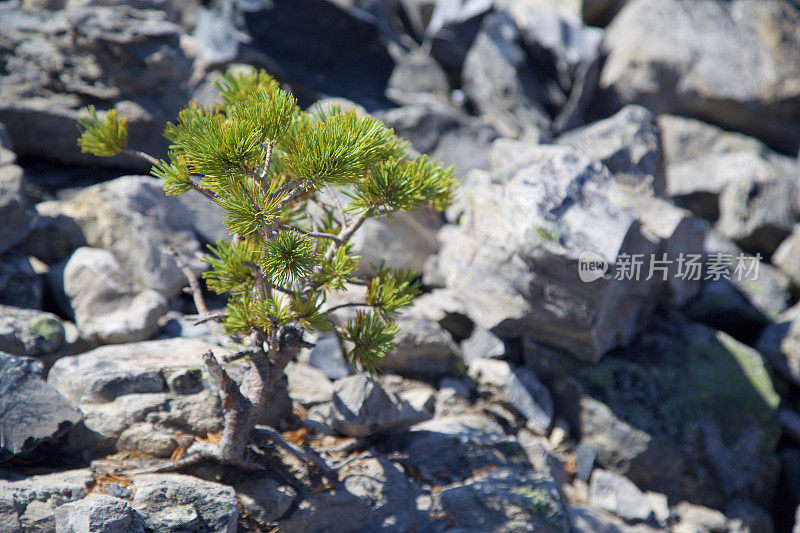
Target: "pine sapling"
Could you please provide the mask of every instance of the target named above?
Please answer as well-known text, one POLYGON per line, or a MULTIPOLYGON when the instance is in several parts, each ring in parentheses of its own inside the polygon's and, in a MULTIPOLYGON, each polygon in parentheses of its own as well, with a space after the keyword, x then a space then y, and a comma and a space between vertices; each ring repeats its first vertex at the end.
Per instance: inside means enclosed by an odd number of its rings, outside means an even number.
POLYGON ((219 390, 224 416, 223 434, 216 444, 197 442, 188 449, 181 464, 209 457, 225 463, 258 467, 248 447, 254 432, 265 432, 271 439, 280 439, 276 431, 255 424, 286 366, 307 343, 303 337, 307 330, 332 331, 339 337, 353 365, 373 372, 383 356, 394 349, 397 310, 411 304, 420 289, 415 272, 376 265, 377 274, 367 279, 356 278, 359 262, 350 240, 368 218, 389 217, 397 211, 414 211, 425 207, 440 211, 451 203, 456 184, 452 171, 424 156, 409 160, 406 144, 375 118, 333 108, 310 113, 299 110, 295 98, 266 73, 253 71, 225 74, 216 84, 222 102, 207 109, 191 101, 164 130, 171 144, 166 161, 127 147, 127 121, 113 110, 100 117, 93 107, 79 122, 81 151, 105 157, 125 153, 147 160, 169 196, 195 191, 222 207, 231 239, 211 245, 204 261, 211 267, 203 274, 208 290, 228 296, 224 313, 209 315, 198 282, 185 267, 201 320, 216 323, 225 337, 237 341, 237 351, 225 361, 244 358, 249 361, 241 384, 233 381, 211 350, 202 357, 219 390), (328 295, 347 290, 350 285, 362 285, 367 295, 362 300, 336 305, 326 304, 328 295))

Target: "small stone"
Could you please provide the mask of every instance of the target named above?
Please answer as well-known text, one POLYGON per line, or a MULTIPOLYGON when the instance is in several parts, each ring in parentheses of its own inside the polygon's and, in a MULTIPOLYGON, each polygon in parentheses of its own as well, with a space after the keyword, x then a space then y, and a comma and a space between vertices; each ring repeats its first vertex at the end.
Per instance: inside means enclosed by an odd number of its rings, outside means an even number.
POLYGON ((91 494, 84 499, 58 507, 55 512, 56 532, 61 533, 82 533, 86 532, 109 533, 129 533, 139 531, 139 525, 134 518, 132 506, 128 501, 108 495, 100 494, 91 494))
POLYGON ((635 521, 647 521, 652 514, 652 510, 648 498, 629 480, 612 472, 598 469, 592 474, 589 491, 589 500, 592 505, 613 513, 626 520, 635 521))
POLYGON ((360 374, 340 379, 335 383, 331 416, 335 428, 346 435, 360 437, 386 432, 401 431, 414 424, 430 418, 429 414, 415 409, 407 402, 396 396, 390 396, 378 382, 371 380, 368 375, 360 374))
POLYGON ((199 479, 191 476, 178 474, 146 474, 133 477, 134 495, 133 508, 141 517, 142 522, 145 527, 158 531, 191 530, 202 528, 222 533, 232 533, 236 531, 239 516, 237 499, 234 489, 228 486, 199 479))

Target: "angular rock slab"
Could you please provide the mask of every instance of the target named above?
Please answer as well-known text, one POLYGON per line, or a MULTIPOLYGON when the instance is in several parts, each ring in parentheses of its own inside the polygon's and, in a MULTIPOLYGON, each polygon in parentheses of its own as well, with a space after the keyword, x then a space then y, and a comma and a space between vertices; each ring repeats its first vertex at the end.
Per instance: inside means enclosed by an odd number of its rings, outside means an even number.
POLYGON ((178 474, 147 474, 134 477, 133 483, 135 491, 132 507, 140 515, 143 526, 158 531, 190 530, 197 531, 211 531, 223 533, 234 533, 237 528, 239 514, 236 494, 233 488, 222 484, 202 480, 191 476, 178 474))
POLYGON ((48 376, 48 382, 73 402, 93 401, 98 403, 107 402, 124 395, 138 393, 159 393, 168 391, 164 371, 172 369, 203 368, 202 355, 210 346, 200 340, 176 338, 172 339, 104 346, 85 353, 60 359, 53 365, 48 376))
POLYGON ((429 419, 430 414, 413 408, 408 402, 386 392, 380 384, 365 374, 358 374, 337 380, 334 385, 334 393, 330 416, 335 429, 349 436, 362 437, 376 434, 403 430, 416 423, 429 419))
POLYGON ((28 357, 20 357, 0 352, 0 422, 0 460, 6 460, 16 455, 30 451, 43 442, 60 436, 83 419, 83 414, 50 385, 41 378, 42 364, 28 357))
POLYGON ((657 249, 658 240, 644 234, 608 171, 603 166, 570 148, 553 146, 528 148, 527 157, 517 165, 503 167, 492 175, 481 174, 463 191, 469 206, 464 222, 459 227, 447 227, 439 234, 443 245, 437 262, 447 286, 456 292, 466 305, 472 319, 480 326, 511 337, 528 335, 548 344, 565 349, 585 360, 596 361, 612 348, 630 341, 649 316, 656 291, 656 276, 648 282, 646 268, 639 281, 627 279, 614 280, 611 274, 615 263, 622 263, 623 254, 642 254, 646 258, 657 249), (584 283, 579 276, 579 264, 582 258, 606 265, 609 280, 598 267, 584 283))
POLYGON ((661 168, 661 138, 655 116, 642 106, 629 105, 611 117, 568 132, 559 137, 557 143, 570 146, 594 159, 600 160, 611 172, 617 183, 632 189, 653 194, 662 192, 664 188, 663 168, 661 168))
POLYGON ((678 0, 638 0, 627 4, 607 29, 605 44, 609 55, 600 77, 601 88, 612 89, 624 103, 639 103, 658 113, 671 113, 692 116, 755 136, 784 151, 795 154, 800 143, 800 29, 800 10, 793 2, 783 1, 764 2, 752 0, 682 2, 678 0))

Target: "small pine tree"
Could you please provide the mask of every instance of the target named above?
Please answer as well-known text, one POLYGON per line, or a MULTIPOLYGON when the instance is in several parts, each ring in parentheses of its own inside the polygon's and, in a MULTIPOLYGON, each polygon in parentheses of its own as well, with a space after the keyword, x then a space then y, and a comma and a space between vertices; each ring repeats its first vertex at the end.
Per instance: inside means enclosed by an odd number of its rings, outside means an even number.
MULTIPOLYGON (((367 219, 428 207, 441 211, 451 202, 456 185, 452 172, 424 156, 408 160, 407 145, 375 118, 335 108, 308 113, 300 110, 294 97, 265 72, 227 73, 216 83, 222 103, 207 109, 191 102, 164 131, 171 144, 167 160, 160 160, 127 147, 127 122, 113 110, 100 117, 92 106, 78 124, 81 134, 78 143, 83 152, 110 157, 123 152, 145 159, 169 196, 195 190, 226 210, 225 224, 233 239, 211 246, 205 260, 211 268, 203 274, 209 290, 228 295, 227 309, 218 318, 224 334, 242 342, 237 355, 251 360, 241 386, 231 379, 210 350, 203 358, 219 389, 224 413, 224 431, 217 444, 193 444, 186 457, 211 457, 227 463, 251 464, 245 454, 260 411, 288 363, 305 344, 302 333, 309 329, 335 332, 349 349, 346 356, 353 364, 372 371, 381 357, 394 348, 394 318, 399 308, 410 305, 420 289, 414 272, 380 266, 372 279, 356 279, 359 257, 353 253, 351 238, 367 219), (366 299, 334 306, 326 305, 326 295, 352 285, 366 285, 366 299), (333 314, 352 306, 358 311, 340 327, 333 314), (337 199, 336 190, 350 198, 345 206, 337 199)), ((199 315, 208 315, 199 289, 193 286, 199 315)))

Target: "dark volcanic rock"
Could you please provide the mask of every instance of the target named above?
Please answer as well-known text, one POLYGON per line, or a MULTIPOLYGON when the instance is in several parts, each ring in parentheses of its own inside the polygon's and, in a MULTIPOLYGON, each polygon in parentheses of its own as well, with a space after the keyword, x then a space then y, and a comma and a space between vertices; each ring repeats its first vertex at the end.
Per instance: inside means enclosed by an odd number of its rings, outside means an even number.
POLYGON ((0 460, 5 460, 16 455, 33 450, 42 442, 59 436, 82 419, 82 414, 40 377, 42 370, 42 364, 28 357, 17 357, 0 351, 0 460))

